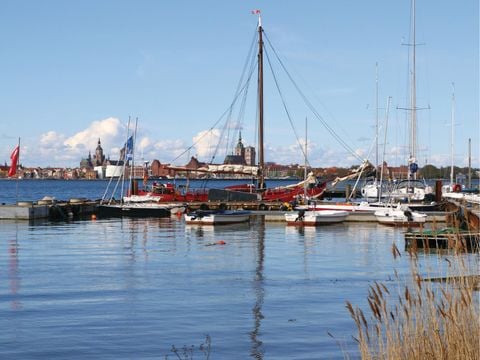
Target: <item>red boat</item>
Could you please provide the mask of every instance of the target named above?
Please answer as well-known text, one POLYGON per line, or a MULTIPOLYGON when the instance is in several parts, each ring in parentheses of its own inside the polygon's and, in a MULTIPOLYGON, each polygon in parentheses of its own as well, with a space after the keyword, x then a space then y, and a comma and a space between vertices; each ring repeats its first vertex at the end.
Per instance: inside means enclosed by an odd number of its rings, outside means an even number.
MULTIPOLYGON (((257 195, 250 197, 254 200, 266 202, 286 202, 299 201, 303 196, 304 200, 314 198, 318 198, 322 195, 326 188, 326 183, 319 183, 316 177, 311 173, 305 176, 305 180, 295 184, 272 188, 266 188, 264 176, 265 172, 263 130, 263 117, 264 113, 263 108, 263 45, 261 20, 259 16, 258 31, 258 89, 257 94, 258 98, 257 105, 258 125, 259 157, 258 166, 234 165, 229 164, 217 165, 209 165, 204 169, 195 169, 195 171, 215 172, 219 173, 224 172, 249 174, 257 178, 257 184, 247 184, 230 186, 225 188, 224 190, 235 192, 251 193, 257 195)), ((139 190, 137 195, 143 195, 155 198, 156 201, 169 202, 175 201, 188 202, 207 202, 209 198, 207 189, 195 190, 190 190, 186 187, 182 188, 177 188, 172 184, 162 184, 158 185, 154 185, 150 192, 139 190)), ((186 169, 176 168, 181 171, 186 169)), ((229 198, 228 193, 226 197, 229 198)))
MULTIPOLYGON (((266 189, 262 192, 257 191, 255 184, 245 184, 228 186, 223 189, 238 192, 258 193, 260 201, 271 202, 289 202, 298 200, 306 195, 309 198, 318 198, 322 195, 326 188, 326 183, 313 182, 311 177, 309 181, 305 187, 305 181, 290 185, 266 189)), ((154 183, 150 189, 138 189, 137 194, 138 198, 143 197, 147 200, 158 202, 208 202, 208 189, 188 189, 184 186, 176 186, 171 183, 162 184, 158 183, 154 183)))
MULTIPOLYGON (((271 188, 266 188, 263 192, 259 191, 258 193, 261 194, 261 200, 267 202, 271 201, 288 202, 298 200, 305 197, 308 199, 321 197, 326 188, 327 183, 325 182, 319 183, 313 174, 311 172, 306 180, 295 184, 271 188)), ((239 185, 234 185, 225 187, 225 190, 253 193, 257 192, 256 186, 253 184, 243 184, 239 185)))
POLYGON ((176 187, 174 184, 170 183, 163 184, 159 183, 153 183, 151 190, 143 189, 139 189, 137 193, 138 196, 142 196, 154 198, 153 199, 158 202, 208 202, 208 189, 187 190, 187 187, 176 187))

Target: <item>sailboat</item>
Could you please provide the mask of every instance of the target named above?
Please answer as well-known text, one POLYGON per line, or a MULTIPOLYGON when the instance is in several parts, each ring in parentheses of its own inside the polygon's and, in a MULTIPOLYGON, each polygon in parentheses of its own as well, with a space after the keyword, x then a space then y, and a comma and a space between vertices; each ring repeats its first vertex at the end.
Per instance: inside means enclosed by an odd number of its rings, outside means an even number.
MULTIPOLYGON (((416 98, 416 58, 415 13, 416 11, 415 0, 412 0, 412 34, 413 40, 411 44, 412 50, 412 65, 410 81, 410 107, 404 110, 410 111, 409 151, 407 179, 401 180, 386 188, 384 183, 378 180, 376 175, 374 181, 365 184, 361 191, 363 197, 368 201, 374 199, 380 201, 381 198, 388 198, 397 201, 411 202, 432 201, 435 199, 433 187, 429 186, 425 181, 417 178, 418 165, 417 162, 417 111, 416 98)), ((376 160, 378 169, 378 141, 377 140, 376 160)), ((378 139, 378 110, 377 112, 377 138, 378 139)), ((376 97, 378 100, 378 86, 377 84, 376 97)))
MULTIPOLYGON (((135 130, 133 135, 127 136, 127 140, 123 149, 123 167, 121 175, 118 177, 117 182, 108 199, 107 196, 112 179, 109 183, 100 203, 97 210, 99 217, 166 217, 171 215, 173 206, 165 204, 160 204, 154 201, 144 201, 134 200, 129 196, 135 187, 133 178, 134 160, 134 149, 137 125, 135 125, 135 130), (125 177, 125 173, 127 168, 127 164, 130 164, 127 192, 127 196, 123 196, 125 177), (121 200, 118 202, 114 200, 114 196, 120 184, 120 194, 121 200)), ((130 126, 130 121, 129 119, 128 130, 130 126)))
POLYGON ((410 84, 410 108, 404 109, 410 111, 409 151, 408 166, 408 176, 406 180, 398 182, 390 193, 390 197, 395 199, 406 200, 407 202, 416 201, 432 201, 434 198, 434 191, 432 187, 427 184, 424 180, 417 179, 418 164, 417 163, 417 115, 416 92, 416 16, 416 1, 412 0, 412 42, 410 45, 412 48, 412 58, 410 84))
MULTIPOLYGON (((379 176, 378 172, 379 166, 379 118, 378 109, 379 111, 378 102, 378 63, 376 63, 375 97, 375 165, 375 169, 373 179, 369 179, 367 176, 367 180, 361 189, 362 197, 368 201, 374 200, 375 201, 380 201, 381 199, 386 197, 389 192, 389 189, 379 176)), ((383 177, 384 167, 385 162, 383 162, 381 168, 381 172, 380 177, 383 177)), ((388 102, 386 114, 387 122, 388 120, 389 102, 388 102)), ((385 125, 385 137, 386 135, 387 128, 385 125)), ((385 149, 386 142, 384 142, 384 147, 385 149)))
POLYGON ((138 195, 148 195, 157 197, 161 203, 174 201, 191 202, 219 201, 224 202, 237 200, 242 201, 257 201, 260 207, 265 206, 264 202, 290 202, 304 198, 320 198, 326 189, 326 182, 320 182, 313 172, 309 173, 304 180, 292 185, 273 187, 267 187, 265 180, 266 170, 264 152, 264 109, 263 98, 264 92, 263 69, 263 51, 264 47, 262 22, 260 12, 258 11, 258 35, 257 69, 258 73, 257 105, 258 127, 258 165, 216 164, 207 164, 193 170, 185 167, 174 166, 168 167, 173 170, 186 172, 191 171, 208 174, 228 174, 248 176, 255 180, 251 183, 229 186, 222 189, 211 189, 207 191, 180 191, 172 184, 157 184, 150 190, 139 190, 138 195))
POLYGON ((246 184, 230 186, 225 188, 226 191, 241 192, 245 192, 255 194, 258 200, 268 202, 274 201, 283 202, 290 202, 302 199, 320 198, 326 189, 326 182, 319 182, 313 172, 308 173, 303 180, 297 183, 286 186, 281 186, 273 188, 267 188, 265 181, 265 176, 266 170, 264 156, 264 105, 263 100, 264 92, 263 69, 263 49, 264 45, 263 38, 263 29, 261 19, 261 14, 257 10, 258 18, 258 92, 258 107, 257 111, 258 115, 258 133, 259 159, 255 174, 256 184, 246 184))

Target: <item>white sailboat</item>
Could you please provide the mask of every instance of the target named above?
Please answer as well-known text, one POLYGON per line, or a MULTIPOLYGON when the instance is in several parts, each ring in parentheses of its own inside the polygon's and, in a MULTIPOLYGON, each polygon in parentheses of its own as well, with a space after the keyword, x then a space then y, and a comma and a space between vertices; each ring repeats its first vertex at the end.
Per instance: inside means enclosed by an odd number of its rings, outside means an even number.
POLYGON ((410 109, 408 109, 411 115, 410 120, 410 137, 408 167, 408 177, 406 181, 398 183, 392 193, 393 198, 405 198, 409 203, 411 200, 418 201, 423 201, 433 196, 434 192, 433 188, 417 178, 417 172, 418 168, 417 159, 417 115, 416 92, 416 13, 416 1, 412 0, 412 42, 410 45, 412 48, 412 64, 410 84, 411 88, 410 97, 410 109))
MULTIPOLYGON (((130 160, 130 167, 127 193, 131 193, 133 188, 134 151, 134 147, 136 138, 136 132, 138 119, 137 118, 134 132, 130 137, 127 132, 127 140, 123 149, 123 169, 109 198, 107 196, 112 179, 110 181, 99 205, 97 209, 98 215, 102 217, 166 217, 172 214, 173 205, 169 205, 137 198, 133 199, 130 194, 124 197, 124 180, 126 165, 130 160), (121 184, 120 192, 121 202, 114 201, 114 196, 120 184, 121 184)), ((130 129, 130 118, 127 128, 130 129)))
MULTIPOLYGON (((418 165, 417 160, 417 117, 416 90, 416 23, 416 1, 412 0, 412 27, 411 31, 412 37, 412 41, 410 45, 412 49, 411 67, 410 76, 410 104, 409 108, 403 109, 410 111, 409 151, 408 166, 408 174, 407 179, 394 183, 387 196, 395 201, 415 202, 424 201, 434 201, 434 189, 423 180, 417 178, 418 165)), ((371 185, 362 192, 366 198, 373 198, 375 194, 379 200, 378 184, 371 185)))
POLYGON ((450 179, 450 184, 442 186, 442 195, 444 198, 459 199, 464 195, 460 194, 461 190, 461 184, 454 184, 454 161, 455 141, 454 143, 455 133, 454 129, 455 125, 455 98, 454 85, 452 82, 452 99, 451 122, 451 140, 450 144, 451 152, 451 156, 450 179))

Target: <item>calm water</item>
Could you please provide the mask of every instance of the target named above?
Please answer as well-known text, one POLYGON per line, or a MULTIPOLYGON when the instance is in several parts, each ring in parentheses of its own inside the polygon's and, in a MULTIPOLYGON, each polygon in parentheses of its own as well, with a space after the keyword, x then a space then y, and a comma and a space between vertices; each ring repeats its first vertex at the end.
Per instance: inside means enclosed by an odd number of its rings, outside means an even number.
MULTIPOLYGON (((314 228, 298 229, 275 223, 264 223, 259 216, 247 224, 212 227, 186 226, 181 218, 163 219, 112 219, 58 223, 0 222, 0 358, 17 359, 150 359, 177 358, 170 352, 171 346, 195 345, 194 359, 204 358, 198 348, 208 334, 212 344, 211 359, 326 359, 343 358, 343 352, 358 357, 351 335, 356 335, 355 327, 345 307, 346 299, 367 310, 366 299, 369 285, 378 280, 392 282, 394 268, 402 274, 408 273, 409 261, 406 255, 394 261, 390 251, 393 242, 403 251, 404 243, 402 230, 371 224, 343 224, 314 228), (222 240, 226 245, 211 245, 222 240)), ((31 192, 21 199, 38 199, 47 194, 62 199, 77 197, 99 198, 106 182, 25 181, 31 192)), ((15 182, 0 182, 3 202, 15 196, 15 182)))
MULTIPOLYGON (((115 188, 117 181, 110 182, 107 180, 70 180, 66 181, 62 180, 23 180, 21 181, 0 179, 0 203, 13 204, 18 200, 29 201, 36 201, 40 200, 45 196, 52 196, 59 200, 68 200, 74 198, 101 199, 105 193, 109 196, 115 188)), ((223 188, 228 185, 240 184, 248 182, 244 180, 211 180, 207 181, 199 180, 191 180, 188 185, 192 188, 223 188)), ((295 183, 299 182, 294 180, 267 180, 267 185, 271 187, 295 183)), ((186 180, 181 179, 177 180, 162 180, 163 183, 167 182, 174 183, 178 185, 186 185, 186 180)), ((121 183, 117 187, 116 198, 120 198, 121 183)), ((141 181, 139 181, 139 188, 143 186, 141 181)), ((125 182, 124 189, 129 185, 125 182)), ((150 186, 154 181, 149 181, 150 186)))

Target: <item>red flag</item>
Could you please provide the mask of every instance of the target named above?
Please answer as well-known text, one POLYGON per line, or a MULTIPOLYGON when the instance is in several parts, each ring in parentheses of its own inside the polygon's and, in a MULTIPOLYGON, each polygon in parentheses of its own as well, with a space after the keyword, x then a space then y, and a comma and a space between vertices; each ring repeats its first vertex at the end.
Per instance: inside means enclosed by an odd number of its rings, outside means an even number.
POLYGON ((258 9, 255 9, 254 11, 253 9, 251 13, 254 14, 259 14, 262 12, 258 9))
POLYGON ((15 149, 12 152, 10 157, 11 161, 11 165, 8 173, 8 177, 12 177, 12 176, 16 175, 20 149, 19 148, 18 144, 15 149))

